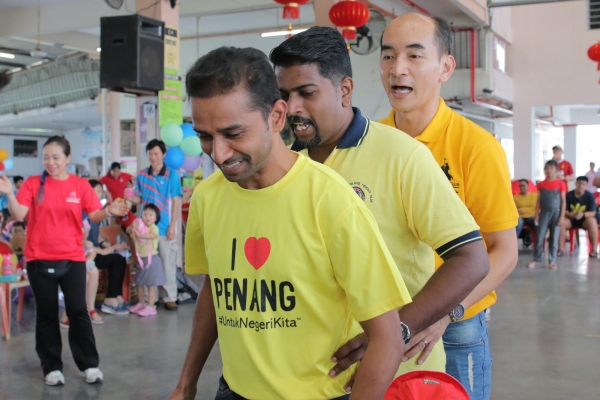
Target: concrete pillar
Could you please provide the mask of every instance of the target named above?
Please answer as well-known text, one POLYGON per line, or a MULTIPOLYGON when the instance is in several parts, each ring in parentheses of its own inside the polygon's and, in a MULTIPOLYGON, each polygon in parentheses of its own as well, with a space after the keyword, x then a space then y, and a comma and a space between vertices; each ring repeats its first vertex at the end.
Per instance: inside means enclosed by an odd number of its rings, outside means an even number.
POLYGON ((515 103, 513 110, 513 123, 514 155, 515 179, 531 179, 535 181, 538 177, 536 175, 536 167, 539 157, 539 145, 537 142, 537 135, 535 132, 535 121, 534 108, 529 104, 521 104, 515 103))
MULTIPOLYGON (((577 163, 577 134, 575 126, 568 126, 564 128, 564 159, 568 161, 572 164, 573 168, 576 169, 577 163)), ((576 175, 579 172, 575 171, 576 175)), ((579 171, 580 172, 584 171, 579 171)))
POLYGON ((110 139, 110 158, 111 162, 121 162, 120 146, 121 138, 120 113, 120 97, 118 92, 109 92, 108 95, 109 99, 108 103, 110 119, 109 125, 110 139))

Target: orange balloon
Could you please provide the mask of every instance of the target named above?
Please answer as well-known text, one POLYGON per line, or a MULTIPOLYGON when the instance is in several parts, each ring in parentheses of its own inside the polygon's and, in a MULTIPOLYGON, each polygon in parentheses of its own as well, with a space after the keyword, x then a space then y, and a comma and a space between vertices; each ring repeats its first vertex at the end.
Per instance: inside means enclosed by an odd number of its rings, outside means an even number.
POLYGON ((0 149, 0 161, 2 161, 6 160, 9 156, 8 152, 4 149, 0 149))

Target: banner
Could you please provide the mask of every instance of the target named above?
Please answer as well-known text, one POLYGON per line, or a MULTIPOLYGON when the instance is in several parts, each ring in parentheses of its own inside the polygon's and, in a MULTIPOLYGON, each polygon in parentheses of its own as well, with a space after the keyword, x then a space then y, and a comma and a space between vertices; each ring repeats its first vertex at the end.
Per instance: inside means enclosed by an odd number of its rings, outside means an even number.
POLYGON ((159 91, 158 100, 159 128, 167 123, 171 122, 179 125, 183 123, 182 96, 182 79, 177 70, 165 69, 165 76, 164 91, 159 91))

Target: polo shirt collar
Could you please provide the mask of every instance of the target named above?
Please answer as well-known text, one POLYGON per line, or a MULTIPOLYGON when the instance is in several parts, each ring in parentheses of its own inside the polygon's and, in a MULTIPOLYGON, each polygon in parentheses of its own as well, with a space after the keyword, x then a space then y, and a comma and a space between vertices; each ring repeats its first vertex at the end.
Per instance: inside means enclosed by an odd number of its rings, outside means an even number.
MULTIPOLYGON (((436 113, 433 118, 422 133, 414 138, 422 142, 435 142, 441 138, 450 122, 452 114, 452 110, 447 106, 442 98, 440 98, 437 112, 436 113)), ((388 125, 396 127, 395 118, 395 111, 393 108, 388 116, 381 121, 381 122, 388 125)))
MULTIPOLYGON (((369 120, 363 116, 358 108, 353 107, 354 116, 349 126, 338 144, 336 148, 343 149, 359 146, 368 132, 369 126, 369 120)), ((304 150, 304 147, 296 140, 292 145, 291 150, 296 151, 304 150)))
MULTIPOLYGON (((158 175, 159 176, 164 176, 166 173, 167 168, 166 164, 163 163, 163 166, 160 171, 158 175)), ((152 176, 153 174, 152 170, 152 166, 150 166, 147 171, 148 173, 148 175, 152 176)))

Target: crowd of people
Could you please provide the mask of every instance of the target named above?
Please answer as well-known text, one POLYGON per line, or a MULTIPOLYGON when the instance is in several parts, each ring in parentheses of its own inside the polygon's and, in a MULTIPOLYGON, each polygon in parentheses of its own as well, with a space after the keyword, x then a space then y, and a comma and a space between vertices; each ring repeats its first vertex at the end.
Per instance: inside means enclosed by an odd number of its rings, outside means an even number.
MULTIPOLYGON (((589 189, 600 184, 600 172, 577 177, 558 146, 544 168, 546 178, 532 190, 529 180, 521 180, 513 203, 507 158, 499 142, 485 130, 449 108, 440 96, 441 85, 449 79, 457 65, 451 54, 452 31, 446 20, 410 13, 393 20, 383 32, 379 71, 392 111, 379 122, 369 120, 352 102, 354 86, 346 42, 336 29, 316 26, 289 38, 266 55, 257 49, 221 47, 198 59, 186 74, 185 86, 202 149, 220 170, 201 183, 191 197, 186 225, 185 272, 206 275, 197 302, 191 340, 180 378, 169 399, 195 399, 199 377, 218 336, 224 368, 216 400, 263 398, 381 399, 394 376, 415 370, 444 371, 458 380, 473 400, 490 398, 492 362, 486 314, 497 299, 495 290, 517 265, 517 239, 526 227, 536 233, 534 261, 528 267, 541 265, 546 233, 550 231, 548 266, 555 269, 569 228, 587 229, 595 258, 597 241, 596 200, 589 189), (288 122, 296 139, 288 149, 279 134, 288 122), (575 181, 575 189, 567 193, 567 183, 575 181)), ((12 182, 2 176, 0 190, 6 197, 7 217, 28 223, 23 252, 36 302, 36 347, 47 385, 64 385, 59 326, 69 327, 69 341, 76 365, 90 384, 103 381, 92 325, 104 323, 95 306, 99 270, 108 272, 108 284, 100 313, 153 317, 159 299, 169 311, 177 310, 177 235, 182 193, 180 175, 164 163, 166 146, 154 138, 145 147, 150 166, 132 177, 114 162, 106 176, 88 181, 65 172, 70 158, 70 144, 62 137, 51 137, 43 147, 44 173, 12 182), (124 299, 123 284, 127 263, 123 254, 129 247, 135 264, 138 301, 134 306, 124 299), (118 224, 126 241, 112 244, 100 227, 108 220, 118 224), (58 288, 63 292, 66 312, 58 325, 58 288), (59 223, 70 240, 58 241, 52 234, 59 223)))

